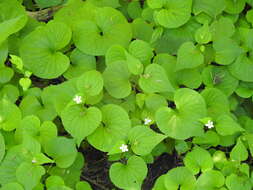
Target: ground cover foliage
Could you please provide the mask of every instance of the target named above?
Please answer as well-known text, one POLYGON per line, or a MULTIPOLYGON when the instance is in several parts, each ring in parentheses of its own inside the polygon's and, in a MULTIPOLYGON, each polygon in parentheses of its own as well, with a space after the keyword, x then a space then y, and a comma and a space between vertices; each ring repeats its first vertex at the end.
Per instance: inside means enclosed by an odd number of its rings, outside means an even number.
POLYGON ((253 186, 252 168, 253 144, 253 15, 253 0, 87 0, 0 0, 0 190, 110 190, 114 189, 135 190, 251 190, 253 186))

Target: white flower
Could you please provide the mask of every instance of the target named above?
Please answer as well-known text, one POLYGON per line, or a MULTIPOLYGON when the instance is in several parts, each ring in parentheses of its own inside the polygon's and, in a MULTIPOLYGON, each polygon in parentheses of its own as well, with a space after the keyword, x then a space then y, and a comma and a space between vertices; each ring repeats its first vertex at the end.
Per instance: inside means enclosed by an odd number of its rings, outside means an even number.
POLYGON ((33 158, 32 161, 32 163, 36 163, 37 162, 35 158, 33 158))
POLYGON ((144 124, 147 125, 148 125, 153 121, 149 118, 145 118, 144 120, 144 124))
POLYGON ((205 125, 208 129, 210 129, 214 127, 213 121, 209 120, 208 121, 205 125))
POLYGON ((124 144, 122 144, 120 148, 122 152, 127 152, 128 150, 128 146, 124 144))
POLYGON ((82 97, 77 95, 73 98, 73 101, 77 103, 78 104, 82 103, 82 97))

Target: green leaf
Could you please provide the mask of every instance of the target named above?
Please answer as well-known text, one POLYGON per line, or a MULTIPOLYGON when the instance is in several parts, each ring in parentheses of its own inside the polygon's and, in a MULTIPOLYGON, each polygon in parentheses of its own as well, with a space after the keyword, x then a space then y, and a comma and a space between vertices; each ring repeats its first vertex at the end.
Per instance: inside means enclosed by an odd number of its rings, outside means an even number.
POLYGON ((103 87, 103 79, 101 73, 95 70, 85 72, 83 75, 81 75, 77 81, 77 89, 81 92, 82 92, 86 95, 93 96, 97 95, 102 91, 103 87))
POLYGON ((235 62, 230 65, 229 66, 229 70, 234 77, 240 80, 247 82, 253 82, 253 61, 250 59, 245 55, 240 55, 235 61, 235 62))
POLYGON ((218 0, 220 1, 212 0, 207 1, 199 0, 195 0, 193 4, 193 13, 196 15, 201 14, 199 13, 203 12, 213 17, 215 17, 220 14, 222 13, 222 12, 226 7, 225 0, 218 0))
POLYGON ((220 115, 216 120, 217 124, 215 124, 216 131, 221 135, 224 136, 233 135, 238 132, 243 132, 244 130, 235 120, 228 115, 226 114, 222 115, 220 115))
POLYGON ((125 61, 117 61, 108 65, 103 73, 104 85, 109 94, 115 98, 124 98, 128 96, 131 92, 131 85, 129 81, 130 75, 127 64, 125 61))
POLYGON ((106 65, 108 65, 112 63, 117 61, 121 61, 126 60, 126 52, 125 48, 119 45, 114 45, 110 47, 106 53, 105 57, 105 61, 106 65))
POLYGON ((63 111, 61 115, 62 120, 64 127, 67 132, 71 134, 71 135, 75 140, 78 145, 80 145, 81 141, 86 137, 93 133, 100 124, 102 119, 102 115, 100 110, 99 109, 95 107, 91 107, 87 108, 80 105, 74 105, 70 106, 67 106, 63 111))
POLYGON ((90 55, 105 55, 107 50, 113 45, 121 45, 124 47, 126 47, 130 41, 132 36, 131 27, 125 18, 120 12, 115 9, 108 7, 101 8, 96 8, 95 13, 93 18, 77 22, 74 28, 73 36, 73 40, 76 46, 83 52, 90 55))
POLYGON ((228 38, 232 37, 235 32, 235 27, 231 19, 230 19, 226 17, 222 17, 216 21, 213 22, 211 26, 211 30, 213 37, 214 41, 216 39, 228 38))
POLYGON ((11 68, 4 66, 5 67, 0 67, 0 84, 6 83, 10 81, 12 78, 14 74, 13 70, 11 68))
POLYGON ((0 46, 10 35, 15 33, 22 29, 25 25, 27 21, 27 14, 24 7, 18 1, 14 0, 2 0, 0 4, 0 28, 0 46))
POLYGON ((59 176, 54 175, 50 176, 47 178, 45 184, 46 182, 46 187, 49 188, 55 186, 59 186, 64 185, 64 180, 59 176))
POLYGON ((40 8, 45 8, 59 5, 60 4, 64 1, 60 0, 49 0, 51 1, 43 0, 35 0, 35 1, 40 8))
POLYGON ((240 161, 239 162, 247 160, 248 156, 248 152, 245 146, 241 140, 240 137, 237 141, 236 145, 235 145, 230 153, 231 160, 232 159, 236 161, 240 161))
POLYGON ((76 185, 76 190, 92 190, 92 189, 89 183, 85 181, 80 181, 82 182, 78 182, 76 185))
POLYGON ((2 185, 10 183, 15 182, 17 181, 16 176, 16 171, 20 164, 23 163, 24 159, 24 157, 22 153, 21 155, 22 146, 14 146, 8 150, 3 160, 0 164, 0 184, 2 185))
POLYGON ((215 61, 219 64, 224 65, 228 65, 232 63, 236 58, 241 55, 243 51, 242 50, 236 43, 236 42, 228 38, 223 37, 216 40, 214 40, 213 47, 215 51, 215 61))
POLYGON ((188 69, 195 68, 204 63, 204 57, 200 51, 196 48, 192 42, 185 42, 185 43, 181 45, 179 49, 177 54, 178 56, 177 61, 177 65, 176 67, 177 71, 180 70, 184 69, 188 69))
POLYGON ((201 174, 197 181, 196 186, 196 190, 208 189, 219 188, 223 186, 225 182, 225 179, 223 175, 220 171, 214 170, 210 170, 203 173, 201 174))
POLYGON ((212 34, 210 30, 210 28, 207 22, 205 23, 204 23, 202 27, 198 29, 195 33, 195 40, 200 44, 204 44, 209 43, 212 39, 212 34))
POLYGON ((227 99, 226 95, 219 90, 215 88, 206 88, 205 90, 201 92, 201 94, 205 100, 207 107, 208 115, 213 118, 215 118, 222 114, 229 114, 230 109, 229 104, 228 97, 227 99))
POLYGON ((237 14, 241 12, 241 10, 242 12, 245 6, 245 0, 225 0, 226 6, 226 7, 225 11, 230 14, 237 14))
POLYGON ((22 186, 23 185, 18 184, 20 183, 12 182, 14 183, 9 183, 0 188, 2 190, 11 190, 9 189, 14 190, 24 190, 22 186))
POLYGON ((191 171, 184 167, 176 167, 176 168, 169 170, 167 174, 164 175, 166 176, 164 179, 165 186, 167 190, 178 190, 179 186, 180 188, 180 190, 195 190, 196 180, 194 176, 191 172, 191 171))
POLYGON ((203 83, 208 87, 213 87, 217 88, 227 95, 228 96, 232 94, 236 89, 239 83, 237 79, 231 75, 226 66, 211 66, 211 65, 207 67, 202 71, 202 75, 203 83))
POLYGON ((159 24, 167 28, 177 28, 180 26, 181 26, 187 22, 190 18, 191 14, 192 0, 170 0, 172 1, 167 1, 164 3, 163 4, 165 7, 166 8, 159 11, 157 11, 154 15, 155 19, 157 20, 159 24))
POLYGON ((192 89, 196 89, 199 88, 202 82, 202 79, 201 74, 199 68, 196 68, 192 69, 187 69, 181 70, 177 72, 175 72, 177 82, 179 85, 183 85, 187 87, 192 89))
POLYGON ((129 71, 133 74, 135 75, 139 75, 142 74, 143 70, 143 64, 136 58, 130 54, 126 52, 125 51, 126 58, 126 62, 128 66, 129 71))
POLYGON ((17 106, 4 98, 0 101, 0 128, 1 128, 6 131, 11 131, 18 127, 21 121, 21 112, 17 106))
POLYGON ((232 174, 230 175, 226 178, 226 182, 225 182, 227 187, 228 187, 229 190, 251 190, 252 186, 250 181, 247 177, 243 176, 237 176, 236 174, 232 174))
POLYGON ((1 133, 0 131, 0 164, 5 155, 5 141, 3 135, 1 133))
POLYGON ((44 175, 45 173, 45 169, 41 166, 35 166, 30 163, 23 162, 17 169, 16 172, 17 181, 24 186, 24 188, 28 190, 32 190, 39 182, 43 174, 44 175))
POLYGON ((160 65, 156 64, 151 64, 146 67, 145 70, 144 74, 140 77, 139 82, 139 84, 142 90, 147 93, 164 92, 173 92, 174 90, 168 78, 164 69, 160 65))
POLYGON ((198 120, 206 116, 206 105, 204 100, 199 93, 193 90, 185 88, 176 90, 174 97, 174 100, 176 105, 176 109, 174 110, 170 108, 166 107, 161 107, 163 108, 158 109, 155 116, 157 124, 160 130, 167 135, 173 138, 183 140, 193 136, 197 136, 203 133, 202 124, 198 120))
POLYGON ((118 187, 124 189, 139 189, 141 186, 142 182, 145 178, 147 174, 147 168, 146 164, 142 158, 135 156, 131 156, 128 160, 126 165, 120 164, 122 163, 114 163, 110 168, 109 172, 111 181, 118 187))
POLYGON ((117 105, 111 104, 106 104, 108 105, 104 105, 101 109, 102 115, 102 123, 92 134, 88 136, 88 142, 93 146, 99 150, 106 152, 109 152, 116 143, 121 140, 125 140, 127 136, 127 134, 131 128, 131 123, 128 115, 126 111, 121 107, 117 105))
MULTIPOLYGON (((76 185, 80 180, 80 178, 84 164, 85 163, 83 155, 79 152, 78 153, 74 162, 70 167, 66 168, 52 167, 48 172, 50 175, 59 176, 64 180, 66 186, 70 187, 74 189, 76 185)), ((57 190, 57 188, 53 189, 56 190, 57 190)))
POLYGON ((69 66, 69 58, 60 51, 63 48, 70 42, 71 38, 71 31, 69 27, 63 23, 54 21, 51 21, 46 25, 38 28, 25 37, 21 45, 20 50, 20 54, 25 66, 35 75, 41 78, 50 79, 58 77, 66 71, 69 66))
POLYGON ((132 26, 133 38, 143 40, 147 42, 149 42, 152 36, 153 30, 152 24, 151 24, 147 22, 142 18, 138 18, 134 20, 131 25, 132 26))
POLYGON ((77 151, 75 145, 75 143, 73 139, 69 139, 65 137, 57 137, 55 138, 50 140, 45 147, 45 153, 51 157, 53 158, 56 163, 57 166, 61 168, 66 168, 72 165, 77 155, 77 151))
POLYGON ((195 146, 192 151, 187 153, 183 161, 184 161, 185 166, 190 170, 191 170, 194 175, 198 174, 201 170, 201 172, 205 172, 211 170, 213 167, 213 161, 211 156, 209 152, 201 147, 195 146))
POLYGON ((63 74, 65 78, 70 79, 72 78, 81 76, 84 72, 91 70, 96 69, 96 60, 94 56, 91 56, 86 54, 82 52, 78 49, 77 48, 73 50, 70 55, 70 59, 71 63, 67 71, 63 74))
POLYGON ((87 0, 87 2, 90 2, 95 5, 101 7, 111 7, 116 8, 120 7, 120 5, 119 0, 87 0))
POLYGON ((143 156, 150 154, 156 145, 166 138, 166 136, 155 132, 146 126, 136 126, 130 130, 128 134, 128 138, 130 142, 131 146, 131 148, 135 154, 143 156))
POLYGON ((149 63, 154 54, 153 53, 153 49, 150 45, 150 44, 144 41, 140 40, 135 40, 131 42, 128 49, 130 54, 131 54, 138 59, 143 63, 149 63))

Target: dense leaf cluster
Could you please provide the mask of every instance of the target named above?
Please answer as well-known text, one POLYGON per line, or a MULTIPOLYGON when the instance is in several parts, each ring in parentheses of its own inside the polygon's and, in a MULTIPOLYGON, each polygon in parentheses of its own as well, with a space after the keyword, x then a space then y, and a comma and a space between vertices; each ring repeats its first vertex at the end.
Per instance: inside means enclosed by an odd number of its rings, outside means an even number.
POLYGON ((174 153, 181 162, 156 179, 153 190, 237 190, 251 190, 253 186, 253 172, 252 168, 253 148, 253 17, 252 0, 117 0, 0 0, 0 190, 92 190, 91 184, 81 179, 82 171, 85 166, 85 149, 92 147, 106 154, 110 168, 108 172, 112 184, 117 188, 127 190, 140 190, 149 172, 148 167, 161 155, 174 153), (30 16, 55 6, 59 7, 52 19, 46 15, 44 21, 39 21, 30 16))

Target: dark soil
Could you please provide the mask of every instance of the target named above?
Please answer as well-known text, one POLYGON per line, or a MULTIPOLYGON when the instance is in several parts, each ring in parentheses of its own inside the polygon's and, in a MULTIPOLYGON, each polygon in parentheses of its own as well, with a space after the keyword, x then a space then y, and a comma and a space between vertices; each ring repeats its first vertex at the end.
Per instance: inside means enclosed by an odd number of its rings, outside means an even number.
MULTIPOLYGON (((111 182, 109 178, 109 171, 110 165, 113 163, 109 162, 108 162, 106 153, 101 152, 91 147, 90 147, 83 151, 83 153, 85 157, 85 163, 86 165, 83 171, 82 175, 82 179, 89 182, 94 190, 112 190, 113 188, 116 190, 120 190, 114 186, 111 182)), ((170 155, 166 153, 164 153, 155 159, 154 163, 148 165, 148 174, 142 186, 142 190, 151 190, 154 185, 157 178, 164 174, 169 170, 182 164, 181 163, 176 154, 170 155)))

